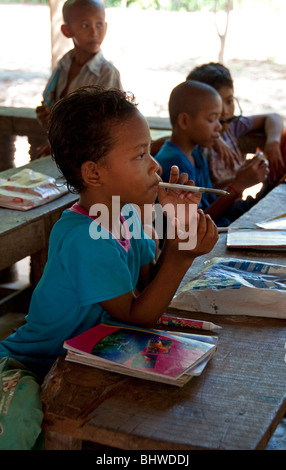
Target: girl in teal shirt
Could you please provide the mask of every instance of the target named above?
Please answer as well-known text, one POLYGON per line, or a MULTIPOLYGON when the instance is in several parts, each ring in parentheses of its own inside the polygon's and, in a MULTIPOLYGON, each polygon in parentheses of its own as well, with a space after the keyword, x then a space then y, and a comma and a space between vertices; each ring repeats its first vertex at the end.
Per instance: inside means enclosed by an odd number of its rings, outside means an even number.
MULTIPOLYGON (((195 221, 186 223, 197 223, 197 244, 193 250, 179 250, 179 218, 174 217, 173 224, 178 227, 172 239, 167 239, 157 262, 154 262, 155 242, 144 234, 138 212, 130 203, 138 207, 153 204, 157 196, 161 206, 184 204, 187 216, 190 203, 199 205, 200 197, 197 193, 159 189, 158 163, 150 155, 150 132, 146 121, 130 98, 118 90, 105 90, 95 86, 79 89, 56 103, 51 114, 49 137, 52 154, 65 179, 70 190, 79 194, 79 202, 69 210, 64 211, 60 220, 54 225, 50 238, 48 260, 42 277, 33 294, 26 324, 0 344, 0 357, 10 356, 16 359, 42 378, 56 358, 64 353, 63 346, 64 341, 88 329, 107 318, 148 327, 153 326, 167 308, 184 275, 196 256, 206 253, 212 249, 217 240, 217 229, 211 218, 198 209, 195 221), (120 200, 118 215, 113 208, 114 195, 120 200), (119 230, 113 232, 114 222, 119 230)), ((179 175, 177 166, 171 169, 170 182, 191 184, 186 174, 179 175)))

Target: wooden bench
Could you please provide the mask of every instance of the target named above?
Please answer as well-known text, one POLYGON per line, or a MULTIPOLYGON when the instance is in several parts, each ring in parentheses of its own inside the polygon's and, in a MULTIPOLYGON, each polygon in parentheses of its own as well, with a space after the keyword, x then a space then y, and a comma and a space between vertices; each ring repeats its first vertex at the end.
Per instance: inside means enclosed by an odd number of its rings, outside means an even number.
POLYGON ((27 108, 2 107, 0 109, 0 171, 5 170, 14 166, 15 142, 16 136, 27 136, 28 142, 30 145, 29 155, 32 161, 35 157, 37 147, 45 141, 46 136, 36 117, 35 109, 27 108))
MULTIPOLYGON (((15 136, 27 136, 30 147, 30 154, 32 161, 35 155, 36 149, 45 139, 45 134, 37 119, 35 109, 31 108, 23 108, 3 107, 0 107, 0 161, 4 159, 12 163, 14 156, 14 146, 13 144, 15 136)), ((255 153, 257 146, 263 149, 265 142, 265 136, 263 130, 258 131, 254 131, 243 137, 239 141, 239 145, 242 153, 255 153)), ((152 133, 156 136, 156 131, 168 135, 171 131, 171 126, 169 118, 157 117, 146 117, 148 123, 152 133)), ((152 149, 152 155, 155 156, 166 137, 153 138, 152 149)))
MULTIPOLYGON (((15 142, 15 136, 27 136, 28 142, 30 144, 30 148, 29 152, 31 161, 35 158, 37 147, 41 145, 46 139, 46 135, 43 130, 37 118, 35 109, 31 108, 20 108, 0 106, 0 171, 14 166, 15 142)), ((163 131, 171 129, 169 118, 146 117, 147 120, 151 129, 160 133, 163 131)))

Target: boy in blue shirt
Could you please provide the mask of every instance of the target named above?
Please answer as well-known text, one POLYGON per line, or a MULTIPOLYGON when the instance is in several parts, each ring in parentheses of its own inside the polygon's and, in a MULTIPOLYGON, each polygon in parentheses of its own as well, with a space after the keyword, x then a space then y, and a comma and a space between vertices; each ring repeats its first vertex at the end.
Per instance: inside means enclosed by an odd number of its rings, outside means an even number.
MULTIPOLYGON (((169 111, 172 128, 172 135, 163 145, 155 157, 162 168, 162 179, 166 182, 172 165, 177 165, 180 171, 186 172, 189 178, 194 181, 196 186, 212 187, 208 165, 199 147, 213 147, 220 137, 221 129, 220 118, 222 110, 222 99, 216 90, 208 85, 198 82, 189 80, 174 87, 169 100, 169 111)), ((256 157, 244 165, 227 188, 229 195, 214 198, 213 195, 204 193, 201 202, 201 206, 205 213, 209 214, 218 225, 227 225, 251 206, 246 202, 239 199, 246 188, 265 181, 269 172, 266 162, 260 157, 256 157)))

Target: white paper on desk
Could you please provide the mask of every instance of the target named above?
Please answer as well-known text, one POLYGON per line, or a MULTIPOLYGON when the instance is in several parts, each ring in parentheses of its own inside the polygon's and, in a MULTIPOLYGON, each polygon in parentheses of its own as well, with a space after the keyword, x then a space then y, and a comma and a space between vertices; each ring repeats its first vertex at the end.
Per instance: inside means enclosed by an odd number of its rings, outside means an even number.
POLYGON ((286 213, 278 216, 256 224, 259 227, 266 230, 286 230, 286 213))
POLYGON ((228 315, 241 315, 277 318, 286 318, 286 266, 233 258, 213 258, 196 276, 184 285, 180 291, 174 298, 170 306, 179 309, 196 312, 210 313, 228 315))
POLYGON ((0 180, 0 206, 11 209, 26 211, 33 208, 47 203, 59 197, 68 192, 68 191, 65 185, 57 185, 54 178, 35 171, 31 169, 26 168, 13 175, 8 180, 0 180))
POLYGON ((227 247, 236 249, 241 248, 245 249, 246 248, 258 250, 278 250, 286 251, 286 230, 272 230, 268 229, 268 230, 257 228, 259 229, 237 229, 229 229, 227 236, 227 247))

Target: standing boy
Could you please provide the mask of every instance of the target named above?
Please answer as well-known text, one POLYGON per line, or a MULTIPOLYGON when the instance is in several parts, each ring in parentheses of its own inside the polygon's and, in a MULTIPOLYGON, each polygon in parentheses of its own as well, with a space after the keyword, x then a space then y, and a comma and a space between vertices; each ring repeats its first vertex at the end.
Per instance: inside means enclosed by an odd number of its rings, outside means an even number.
MULTIPOLYGON (((62 10, 64 23, 60 28, 64 36, 73 40, 74 47, 61 58, 54 70, 47 84, 43 94, 44 99, 41 106, 36 108, 37 116, 45 130, 47 127, 51 108, 55 102, 67 94, 82 86, 93 85, 99 85, 105 88, 117 88, 122 90, 122 86, 120 78, 120 74, 113 64, 105 59, 101 49, 101 45, 105 37, 107 28, 107 24, 105 20, 105 9, 100 0, 67 0, 64 5, 62 10)), ((39 150, 37 157, 50 154, 50 149, 48 144, 44 144, 39 150)))

